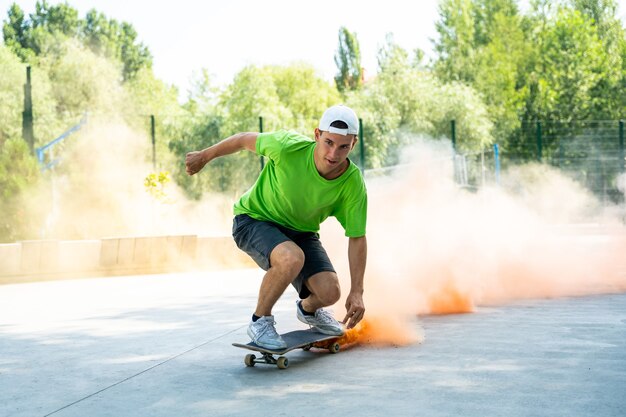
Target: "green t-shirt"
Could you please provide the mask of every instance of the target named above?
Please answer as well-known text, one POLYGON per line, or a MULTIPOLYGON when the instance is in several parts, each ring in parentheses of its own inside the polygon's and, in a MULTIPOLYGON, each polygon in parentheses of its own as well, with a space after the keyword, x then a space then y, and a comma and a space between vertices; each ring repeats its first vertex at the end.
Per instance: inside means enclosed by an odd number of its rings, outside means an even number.
POLYGON ((246 192, 234 206, 235 215, 246 214, 258 220, 269 221, 294 230, 303 231, 318 232, 322 222, 330 216, 335 216, 345 230, 345 235, 349 237, 360 237, 366 234, 367 200, 366 187, 359 168, 351 160, 347 170, 340 176, 332 180, 325 179, 317 171, 314 161, 314 149, 317 142, 294 132, 278 131, 259 134, 256 143, 256 151, 269 159, 254 185, 246 192))

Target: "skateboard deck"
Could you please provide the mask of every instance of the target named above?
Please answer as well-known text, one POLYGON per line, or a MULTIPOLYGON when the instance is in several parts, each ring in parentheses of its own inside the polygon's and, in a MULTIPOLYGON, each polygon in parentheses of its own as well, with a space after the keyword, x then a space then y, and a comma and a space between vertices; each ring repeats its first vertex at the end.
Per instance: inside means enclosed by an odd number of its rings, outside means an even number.
POLYGON ((251 367, 258 363, 276 365, 283 370, 288 367, 288 359, 283 355, 293 350, 298 349, 308 350, 312 347, 327 349, 332 353, 337 353, 341 346, 335 341, 340 337, 324 334, 310 329, 308 330, 299 330, 281 334, 281 336, 288 346, 284 349, 276 350, 267 349, 257 345, 252 342, 246 344, 236 343, 232 343, 233 346, 254 351, 261 353, 261 357, 251 354, 246 355, 244 359, 246 366, 251 367), (280 356, 275 359, 274 355, 280 356))

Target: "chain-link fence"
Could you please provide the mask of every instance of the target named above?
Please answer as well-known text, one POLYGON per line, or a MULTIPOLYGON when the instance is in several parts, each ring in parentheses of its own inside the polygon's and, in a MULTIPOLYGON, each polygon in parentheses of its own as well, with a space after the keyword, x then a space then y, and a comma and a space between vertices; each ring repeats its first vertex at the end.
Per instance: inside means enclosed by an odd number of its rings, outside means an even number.
MULTIPOLYGON (((451 151, 450 156, 454 166, 454 179, 460 186, 470 189, 477 189, 486 185, 499 184, 501 173, 511 168, 529 163, 547 164, 558 169, 608 203, 623 203, 625 194, 620 190, 619 177, 626 172, 626 163, 624 149, 624 122, 615 120, 605 121, 545 121, 523 122, 506 143, 492 145, 478 152, 462 153, 451 151)), ((172 130, 171 125, 175 117, 144 116, 144 125, 154 148, 152 157, 155 168, 161 164, 159 155, 167 148, 176 152, 176 146, 186 146, 192 148, 211 144, 220 139, 221 130, 219 124, 214 126, 210 122, 207 126, 199 125, 194 129, 172 130), (175 135, 179 135, 177 143, 171 142, 175 135), (193 138, 199 136, 205 137, 202 141, 193 138)), ((363 135, 359 144, 350 158, 362 168, 369 166, 367 159, 367 126, 362 126, 363 135)), ((262 162, 252 168, 250 157, 231 162, 233 172, 254 171, 262 168, 262 162), (246 164, 246 167, 237 168, 236 164, 246 164)), ((393 166, 368 170, 368 177, 377 177, 393 171, 393 166)), ((455 122, 451 121, 450 138, 453 146, 457 139, 455 135, 455 122)), ((258 117, 259 131, 263 131, 263 119, 258 117)), ((183 149, 177 149, 179 155, 183 149)))
POLYGON ((624 121, 574 121, 568 122, 550 121, 548 122, 524 122, 506 146, 502 147, 496 145, 479 153, 459 155, 455 156, 455 168, 457 183, 473 189, 489 183, 498 183, 500 171, 531 162, 547 164, 554 167, 592 192, 605 203, 624 203, 624 188, 619 182, 625 171, 626 162, 624 151, 624 121))

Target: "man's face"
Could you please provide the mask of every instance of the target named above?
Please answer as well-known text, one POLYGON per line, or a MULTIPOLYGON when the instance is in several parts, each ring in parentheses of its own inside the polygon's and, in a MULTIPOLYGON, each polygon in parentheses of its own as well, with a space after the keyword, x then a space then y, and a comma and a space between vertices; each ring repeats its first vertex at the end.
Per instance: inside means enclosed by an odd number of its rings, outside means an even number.
POLYGON ((315 150, 315 162, 318 170, 323 177, 336 171, 342 171, 344 167, 344 163, 347 159, 348 155, 356 143, 356 135, 343 135, 315 129, 315 137, 317 144, 315 150))

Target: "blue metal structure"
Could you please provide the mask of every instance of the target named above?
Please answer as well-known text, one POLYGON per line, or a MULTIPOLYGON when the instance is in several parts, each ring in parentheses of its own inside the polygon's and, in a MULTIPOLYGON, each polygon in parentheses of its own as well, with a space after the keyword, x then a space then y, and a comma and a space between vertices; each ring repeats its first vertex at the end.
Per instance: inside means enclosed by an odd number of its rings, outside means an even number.
POLYGON ((45 171, 52 168, 58 164, 61 160, 61 158, 57 158, 51 161, 46 163, 45 159, 45 155, 47 151, 51 150, 51 148, 58 144, 75 132, 79 130, 86 124, 87 120, 87 116, 85 115, 78 124, 72 127, 65 132, 61 135, 47 144, 35 149, 36 155, 42 171, 45 171))

